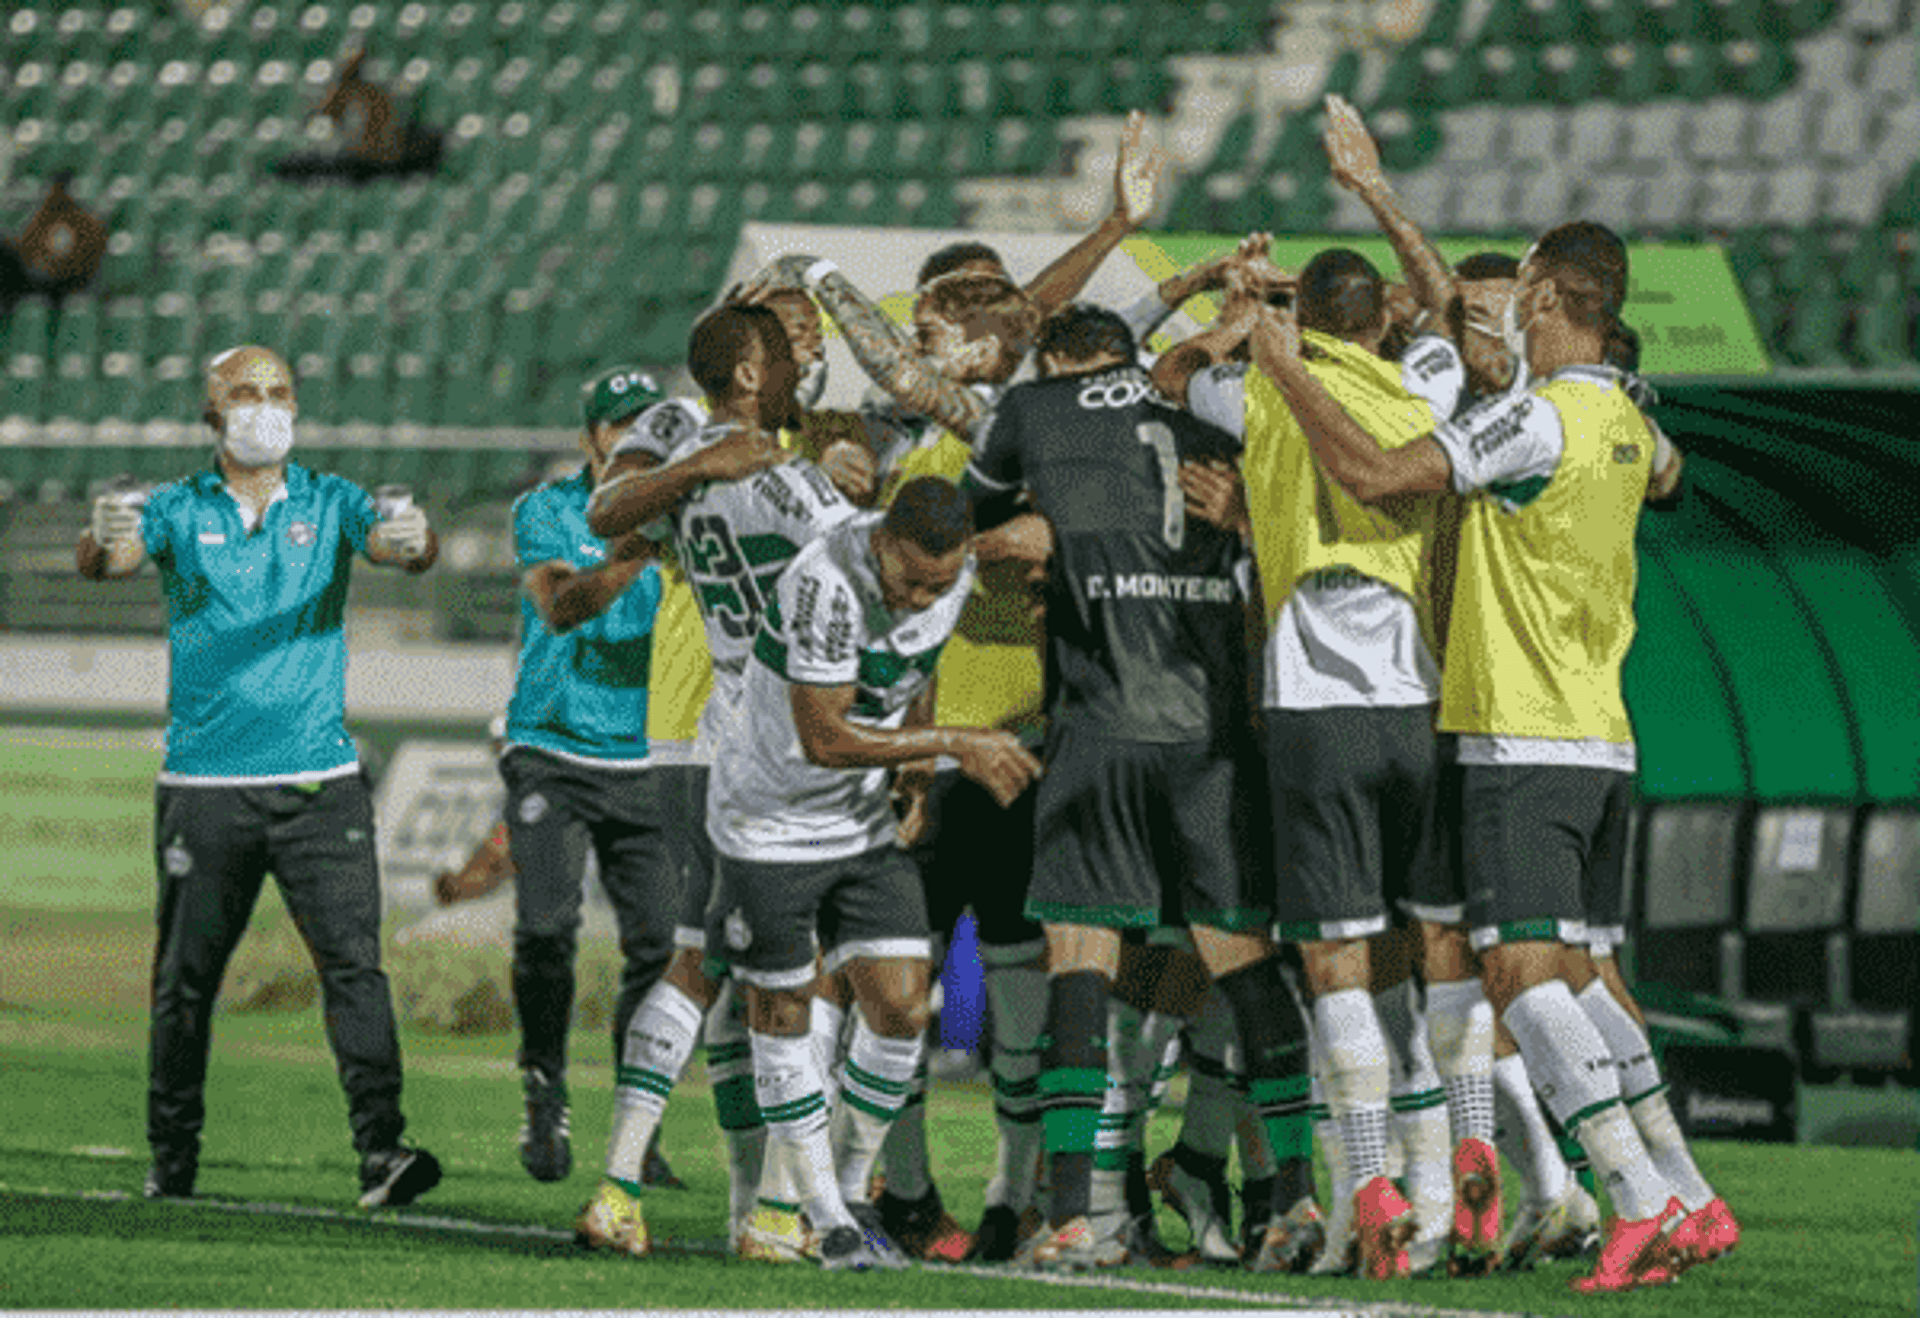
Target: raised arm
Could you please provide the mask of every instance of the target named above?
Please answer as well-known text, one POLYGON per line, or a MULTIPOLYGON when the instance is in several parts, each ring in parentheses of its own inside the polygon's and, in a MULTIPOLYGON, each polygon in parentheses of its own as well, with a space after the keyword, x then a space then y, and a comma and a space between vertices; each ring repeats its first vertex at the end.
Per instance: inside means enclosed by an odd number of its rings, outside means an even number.
POLYGON ((1381 166, 1378 150, 1357 110, 1338 94, 1326 97, 1327 124, 1323 138, 1334 179, 1358 197, 1367 206, 1394 249, 1408 285, 1422 309, 1443 318, 1458 293, 1451 268, 1408 215, 1381 166))
POLYGON ((375 525, 367 540, 366 555, 370 562, 383 566, 397 567, 414 574, 426 571, 437 561, 438 547, 437 536, 429 524, 425 511, 410 503, 403 510, 375 525))
POLYGON ((939 371, 832 262, 805 255, 793 255, 778 259, 759 279, 807 290, 837 323, 854 357, 874 382, 908 411, 932 418, 959 436, 967 436, 985 415, 986 404, 968 388, 939 371))
POLYGON ((1445 452, 1430 434, 1399 448, 1385 449, 1355 421, 1310 372, 1301 357, 1299 331, 1291 312, 1264 308, 1252 334, 1254 364, 1275 383, 1311 443, 1314 454, 1326 472, 1360 502, 1371 503, 1402 494, 1449 489, 1452 468, 1445 452))
POLYGON ((1145 114, 1137 110, 1130 113, 1122 135, 1114 171, 1114 206, 1092 231, 1030 281, 1025 290, 1039 309, 1042 321, 1077 298, 1097 269, 1122 241, 1144 224, 1151 211, 1166 162, 1164 153, 1147 142, 1145 114))

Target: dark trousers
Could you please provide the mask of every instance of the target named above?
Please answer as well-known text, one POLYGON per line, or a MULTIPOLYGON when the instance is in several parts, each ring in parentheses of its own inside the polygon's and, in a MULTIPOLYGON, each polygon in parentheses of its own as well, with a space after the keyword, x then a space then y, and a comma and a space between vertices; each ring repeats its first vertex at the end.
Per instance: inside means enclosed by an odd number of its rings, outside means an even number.
POLYGON ((618 1063, 628 1022, 670 960, 685 879, 670 844, 667 821, 671 806, 652 770, 601 770, 521 747, 504 756, 500 768, 507 790, 505 813, 515 870, 516 910, 513 981, 521 1032, 520 1065, 564 1075, 575 990, 575 965, 585 859, 589 847, 598 859, 601 883, 614 910, 623 962, 612 1027, 614 1059, 618 1063))
POLYGON ((362 1154, 396 1145, 405 1126, 400 1107, 402 1068, 389 985, 380 965, 381 902, 371 801, 365 778, 355 775, 309 785, 246 787, 160 785, 156 791, 155 853, 159 878, 158 933, 153 967, 147 1135, 156 1153, 195 1151, 205 1117, 204 1090, 216 996, 232 952, 245 930, 267 874, 271 871, 319 974, 326 1030, 347 1100, 354 1147, 362 1154))

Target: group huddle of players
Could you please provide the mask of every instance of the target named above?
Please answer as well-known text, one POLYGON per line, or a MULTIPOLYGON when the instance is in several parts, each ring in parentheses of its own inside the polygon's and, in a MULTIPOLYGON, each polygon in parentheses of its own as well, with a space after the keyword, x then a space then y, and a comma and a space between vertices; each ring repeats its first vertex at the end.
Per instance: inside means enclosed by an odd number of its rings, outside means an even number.
POLYGON ((1643 507, 1675 496, 1681 458, 1640 409, 1623 243, 1590 222, 1552 229, 1520 260, 1489 254, 1449 267, 1404 213, 1357 113, 1330 98, 1325 139, 1335 178, 1370 207, 1400 257, 1403 285, 1344 248, 1283 272, 1260 233, 1119 311, 1073 301, 1096 267, 1150 211, 1158 164, 1130 123, 1110 217, 1024 288, 984 244, 944 247, 921 269, 909 333, 895 327, 833 262, 788 255, 729 293, 692 330, 687 364, 704 397, 665 399, 641 413, 597 469, 587 522, 612 547, 659 543, 672 568, 654 628, 653 713, 672 705, 675 665, 711 675, 684 773, 693 829, 672 964, 635 1013, 622 1046, 606 1175, 575 1226, 585 1244, 646 1255, 640 1166, 674 1084, 702 1036, 732 1178, 730 1246, 741 1257, 855 1270, 972 1259, 1052 1271, 1180 1261, 1377 1278, 1482 1272, 1589 1254, 1583 1292, 1658 1284, 1733 1247, 1739 1227, 1687 1153, 1635 1004, 1616 967, 1633 744, 1618 677, 1633 632, 1634 530, 1643 507), (927 1155, 925 1044, 933 953, 963 908, 975 913, 985 974, 997 1149, 983 1220, 966 1231, 945 1211, 927 1155), (859 409, 821 411, 824 314, 872 380, 859 409), (1179 1143, 1148 1165, 1145 1119, 1182 1062, 1189 1084, 1179 1143), (1221 295, 1211 326, 1148 361, 1148 335, 1199 291, 1221 295), (1154 1193, 1188 1222, 1193 1250, 1175 1256, 1153 1230, 1154 1193), (1236 1149, 1241 1176, 1237 1227, 1225 1168, 1236 1149), (1526 1181, 1502 1187, 1497 1142, 1526 1181), (1316 1143, 1333 1191, 1315 1193, 1316 1143))

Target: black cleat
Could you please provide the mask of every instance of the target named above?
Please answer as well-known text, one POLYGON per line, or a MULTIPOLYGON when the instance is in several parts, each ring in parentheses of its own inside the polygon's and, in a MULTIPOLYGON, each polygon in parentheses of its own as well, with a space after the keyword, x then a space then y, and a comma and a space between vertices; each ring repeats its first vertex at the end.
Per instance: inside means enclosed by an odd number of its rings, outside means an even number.
POLYGON ((432 1154, 422 1149, 397 1146, 391 1149, 372 1152, 363 1157, 360 1171, 361 1195, 357 1202, 360 1208, 398 1207, 410 1204, 438 1184, 442 1176, 441 1166, 432 1154))

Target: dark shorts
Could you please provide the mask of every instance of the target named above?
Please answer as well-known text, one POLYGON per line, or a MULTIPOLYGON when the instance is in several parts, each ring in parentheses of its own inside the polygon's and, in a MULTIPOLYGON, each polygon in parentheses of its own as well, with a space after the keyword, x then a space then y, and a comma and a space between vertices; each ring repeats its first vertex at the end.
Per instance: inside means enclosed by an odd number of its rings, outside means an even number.
POLYGON ((1613 770, 1560 766, 1466 764, 1459 767, 1462 865, 1466 882, 1467 921, 1476 950, 1507 942, 1548 941, 1586 944, 1590 923, 1619 923, 1625 870, 1625 843, 1631 795, 1630 775, 1613 770))
POLYGON ((1024 907, 1033 864, 1035 807, 1039 788, 1031 787, 1009 806, 1002 808, 985 788, 953 770, 938 773, 930 793, 932 831, 928 839, 911 853, 921 872, 931 928, 938 933, 950 933, 963 910, 973 909, 980 943, 991 946, 1014 946, 1037 941, 1043 936, 1039 926, 1025 917, 1024 907))
POLYGON ((650 771, 659 783, 663 831, 668 863, 678 871, 686 892, 675 931, 676 946, 702 947, 715 879, 714 853, 705 823, 709 767, 697 764, 658 765, 650 771))
POLYGON ((718 867, 730 906, 722 922, 725 953, 737 977, 765 988, 800 988, 813 979, 816 933, 829 971, 854 958, 929 957, 929 930, 919 871, 907 854, 889 844, 846 858, 802 862, 746 861, 720 853, 718 867))
POLYGON ((1034 869, 1026 905, 1026 916, 1039 922, 1140 929, 1173 920, 1227 930, 1260 929, 1268 922, 1269 895, 1261 889, 1257 846, 1264 846, 1265 812, 1243 757, 1206 743, 1155 744, 1110 739, 1057 721, 1050 731, 1036 809, 1034 869))
POLYGON ((698 926, 707 894, 696 890, 669 845, 667 822, 673 807, 665 794, 670 784, 652 767, 635 770, 602 769, 569 761, 521 746, 504 756, 499 768, 507 789, 504 811, 515 868, 518 921, 522 933, 569 934, 578 926, 584 858, 589 847, 598 858, 601 883, 620 923, 623 941, 636 936, 670 947, 677 925, 698 926))
POLYGON ((1410 878, 1406 895, 1399 905, 1412 918, 1457 926, 1465 920, 1465 890, 1462 866, 1459 816, 1461 795, 1459 781, 1458 736, 1451 733, 1437 733, 1435 739, 1437 766, 1437 792, 1433 818, 1434 840, 1430 863, 1416 868, 1410 878))
POLYGON ((1416 876, 1436 864, 1439 781, 1431 706, 1305 710, 1266 709, 1263 713, 1278 882, 1274 914, 1282 938, 1301 943, 1363 937, 1386 930, 1393 905, 1413 896, 1416 876))

